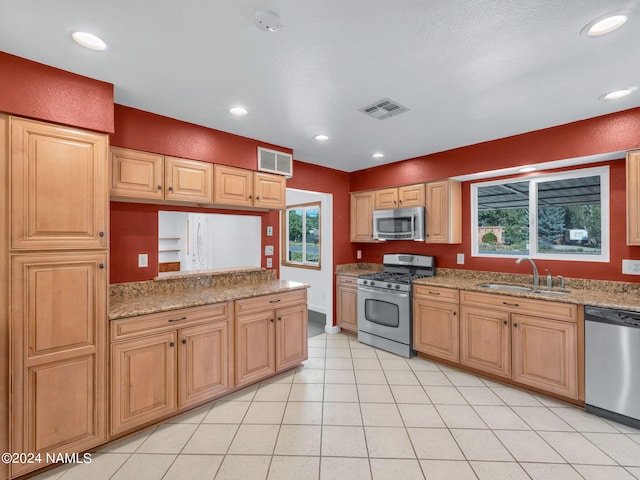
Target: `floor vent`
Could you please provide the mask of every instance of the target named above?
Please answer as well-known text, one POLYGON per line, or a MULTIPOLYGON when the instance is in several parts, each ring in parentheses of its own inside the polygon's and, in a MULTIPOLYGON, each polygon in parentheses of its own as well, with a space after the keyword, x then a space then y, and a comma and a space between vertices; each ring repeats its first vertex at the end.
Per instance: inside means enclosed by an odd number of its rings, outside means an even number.
POLYGON ((409 108, 402 105, 395 101, 388 98, 386 98, 358 110, 371 117, 382 120, 395 116, 410 110, 409 108))

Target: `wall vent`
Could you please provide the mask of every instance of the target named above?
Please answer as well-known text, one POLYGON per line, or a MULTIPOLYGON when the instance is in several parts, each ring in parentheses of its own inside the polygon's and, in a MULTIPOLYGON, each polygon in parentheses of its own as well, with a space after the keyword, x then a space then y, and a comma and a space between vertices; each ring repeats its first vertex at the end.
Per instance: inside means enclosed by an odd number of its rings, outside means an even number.
POLYGON ((266 172, 284 175, 288 178, 292 178, 292 155, 290 154, 260 147, 258 147, 258 170, 266 172))
POLYGON ((395 116, 410 110, 410 109, 389 98, 386 98, 358 110, 371 117, 382 120, 395 116))

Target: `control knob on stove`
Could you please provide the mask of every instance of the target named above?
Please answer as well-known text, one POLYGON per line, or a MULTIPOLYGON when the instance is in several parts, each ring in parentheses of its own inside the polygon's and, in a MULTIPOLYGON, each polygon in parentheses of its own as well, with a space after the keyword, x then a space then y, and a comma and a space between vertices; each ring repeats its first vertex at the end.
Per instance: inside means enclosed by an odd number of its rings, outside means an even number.
POLYGON ((395 287, 396 289, 400 289, 400 285, 398 284, 396 284, 395 287))
POLYGON ((388 283, 387 286, 387 288, 392 288, 392 284, 390 283, 388 283))
POLYGON ((371 286, 374 286, 375 284, 374 280, 373 282, 372 280, 370 283, 371 286))
POLYGON ((369 282, 366 280, 364 280, 363 283, 365 285, 367 285, 369 282))

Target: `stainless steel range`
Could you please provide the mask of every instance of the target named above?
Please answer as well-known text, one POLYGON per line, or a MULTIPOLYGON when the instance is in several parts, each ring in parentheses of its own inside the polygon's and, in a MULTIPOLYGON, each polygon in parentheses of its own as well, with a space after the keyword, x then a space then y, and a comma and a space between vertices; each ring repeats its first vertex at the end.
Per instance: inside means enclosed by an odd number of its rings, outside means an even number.
POLYGON ((357 282, 358 340, 363 343, 377 347, 408 358, 415 355, 412 345, 413 330, 412 325, 412 280, 435 275, 435 258, 431 256, 404 254, 385 254, 383 258, 384 271, 359 276, 357 282))

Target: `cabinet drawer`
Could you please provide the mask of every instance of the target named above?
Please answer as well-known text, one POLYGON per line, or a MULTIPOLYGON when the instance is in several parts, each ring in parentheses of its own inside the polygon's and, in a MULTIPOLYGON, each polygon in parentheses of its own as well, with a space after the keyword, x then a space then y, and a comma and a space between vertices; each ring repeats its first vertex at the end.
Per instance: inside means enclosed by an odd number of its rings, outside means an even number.
POLYGON ((459 291, 456 289, 444 288, 421 285, 414 285, 414 296, 417 297, 426 298, 432 300, 457 303, 459 300, 459 291))
POLYGON ((144 315, 111 321, 110 325, 112 341, 124 339, 143 334, 154 333, 181 328, 186 325, 191 325, 208 321, 227 321, 230 310, 230 302, 222 303, 183 309, 174 310, 155 314, 144 315))
POLYGON ((306 289, 289 292, 284 292, 277 294, 254 297, 236 301, 235 304, 235 311, 236 315, 242 315, 246 313, 258 311, 263 311, 271 309, 278 308, 299 303, 306 302, 307 296, 306 289))
POLYGON ((348 288, 357 288, 357 278, 352 276, 342 275, 337 275, 337 285, 341 287, 348 288))
POLYGON ((533 316, 564 321, 573 322, 577 322, 577 306, 574 304, 562 303, 544 300, 540 300, 495 294, 488 294, 469 291, 461 291, 461 304, 483 307, 487 307, 499 310, 507 310, 514 313, 528 314, 533 316))

